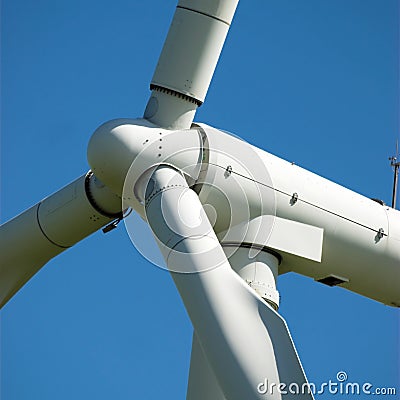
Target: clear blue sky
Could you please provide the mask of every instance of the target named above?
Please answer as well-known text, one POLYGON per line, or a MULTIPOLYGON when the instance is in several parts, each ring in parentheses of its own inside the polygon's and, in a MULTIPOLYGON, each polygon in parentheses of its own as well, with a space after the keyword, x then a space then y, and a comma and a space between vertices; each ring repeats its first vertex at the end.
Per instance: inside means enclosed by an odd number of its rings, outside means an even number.
MULTIPOLYGON (((200 108, 196 119, 233 132, 246 140, 361 193, 390 202, 392 176, 387 159, 393 152, 399 128, 399 1, 395 0, 241 0, 205 104, 200 108)), ((132 246, 122 223, 120 228, 108 234, 97 233, 50 262, 1 310, 1 400, 142 399, 184 399, 189 365, 192 327, 168 273, 149 264, 132 246)), ((58 0, 2 0, 1 7, 1 215, 5 221, 87 171, 86 146, 95 127, 112 118, 141 116, 149 95, 148 86, 175 8, 176 0, 139 1, 135 0, 58 0)), ((399 391, 399 311, 338 288, 329 288, 292 273, 278 279, 282 300, 281 312, 287 320, 310 382, 320 383, 335 378, 337 371, 346 371, 351 381, 368 381, 377 386, 397 386, 399 391)))

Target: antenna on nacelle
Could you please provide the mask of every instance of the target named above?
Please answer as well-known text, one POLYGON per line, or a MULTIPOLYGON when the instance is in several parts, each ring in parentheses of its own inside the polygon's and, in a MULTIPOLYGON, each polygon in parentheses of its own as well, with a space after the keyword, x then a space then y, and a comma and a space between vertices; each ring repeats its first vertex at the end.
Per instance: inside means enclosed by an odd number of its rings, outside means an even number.
POLYGON ((399 154, 399 142, 397 138, 396 145, 396 155, 388 158, 391 163, 392 168, 393 166, 394 172, 393 192, 392 197, 392 208, 396 209, 397 195, 398 177, 400 165, 399 154))

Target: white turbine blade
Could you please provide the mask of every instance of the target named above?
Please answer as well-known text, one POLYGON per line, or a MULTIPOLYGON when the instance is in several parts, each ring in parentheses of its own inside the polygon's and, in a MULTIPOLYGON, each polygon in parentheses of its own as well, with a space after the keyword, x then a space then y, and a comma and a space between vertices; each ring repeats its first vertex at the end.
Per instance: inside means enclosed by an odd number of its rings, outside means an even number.
POLYGON ((86 237, 114 219, 121 214, 121 200, 91 174, 89 172, 11 220, 0 226, 0 252, 1 256, 0 269, 0 308, 43 266, 52 258, 86 237))
POLYGON ((206 399, 219 400, 227 400, 220 387, 212 369, 202 349, 195 332, 193 336, 191 358, 189 376, 186 400, 202 400, 206 399))
POLYGON ((308 393, 308 387, 306 378, 288 330, 285 321, 250 288, 225 264, 214 269, 193 274, 185 274, 173 273, 173 277, 183 300, 205 354, 227 399, 259 398, 278 399, 292 398, 295 393, 297 399, 312 399, 312 395, 308 393))
MULTIPOLYGON (((171 167, 161 166, 153 174, 146 193, 146 216, 185 305, 204 353, 226 398, 230 400, 257 399, 278 399, 295 397, 291 394, 280 393, 278 389, 281 383, 307 389, 307 382, 288 330, 285 321, 252 290, 232 269, 227 259, 195 192, 189 189, 183 176, 171 167), (184 265, 187 273, 173 271, 184 271, 184 265)), ((306 389, 304 394, 296 392, 296 399, 313 399, 306 389)))
POLYGON ((227 33, 239 0, 180 0, 179 2, 150 86, 152 93, 147 105, 144 117, 157 125, 168 128, 181 129, 190 128, 197 108, 203 103, 222 49, 227 33))

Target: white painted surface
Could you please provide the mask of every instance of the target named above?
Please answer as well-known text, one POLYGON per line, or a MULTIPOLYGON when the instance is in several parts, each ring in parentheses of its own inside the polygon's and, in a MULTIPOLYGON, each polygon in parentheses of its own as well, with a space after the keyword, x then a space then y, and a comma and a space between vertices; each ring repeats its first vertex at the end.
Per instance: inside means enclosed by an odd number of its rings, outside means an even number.
MULTIPOLYGON (((201 212, 201 223, 194 228, 184 222, 188 219, 181 216, 190 215, 194 209, 202 209, 201 204, 195 192, 189 189, 182 175, 170 167, 160 167, 153 175, 154 184, 150 186, 147 194, 146 209, 147 218, 170 270, 178 272, 183 264, 189 265, 191 273, 171 272, 174 280, 190 317, 201 346, 224 395, 231 400, 256 399, 284 399, 277 390, 266 395, 258 391, 259 384, 267 379, 270 383, 297 382, 300 386, 306 382, 305 376, 284 320, 233 271, 204 212, 201 212), (179 202, 182 193, 190 193, 185 202, 179 202)), ((307 394, 296 397, 302 399, 313 399, 307 394)))

